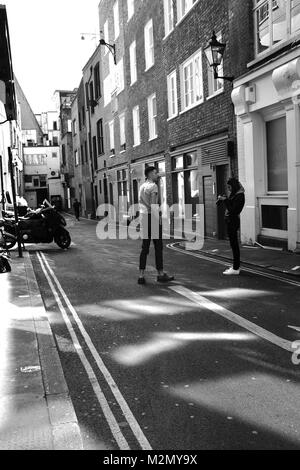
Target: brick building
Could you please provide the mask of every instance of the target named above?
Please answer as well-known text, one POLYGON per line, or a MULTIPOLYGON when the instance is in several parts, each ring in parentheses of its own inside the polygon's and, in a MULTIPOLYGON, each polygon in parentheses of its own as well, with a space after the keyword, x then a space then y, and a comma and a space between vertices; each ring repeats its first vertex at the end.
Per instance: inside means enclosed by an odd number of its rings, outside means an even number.
POLYGON ((224 194, 229 176, 238 174, 236 144, 236 130, 233 106, 231 100, 232 84, 228 81, 214 79, 213 71, 209 66, 205 52, 209 40, 214 30, 219 40, 227 45, 223 63, 219 70, 219 76, 238 76, 244 73, 250 56, 251 43, 250 38, 251 27, 250 2, 233 0, 222 1, 214 0, 208 2, 194 1, 182 3, 165 0, 165 37, 162 43, 165 71, 164 81, 167 85, 168 107, 168 149, 167 166, 170 177, 167 185, 172 188, 171 202, 178 203, 180 210, 184 212, 184 204, 191 204, 193 208, 193 216, 196 216, 195 207, 199 202, 205 205, 205 232, 207 236, 217 236, 222 239, 225 235, 224 212, 223 207, 217 208, 215 203, 218 194, 224 194))
POLYGON ((60 143, 61 157, 61 171, 64 191, 63 206, 66 209, 70 209, 72 200, 75 195, 74 166, 74 158, 73 147, 72 130, 71 107, 73 99, 76 97, 77 89, 72 91, 62 90, 56 90, 54 94, 54 101, 56 108, 56 110, 59 114, 60 143))
POLYGON ((163 204, 179 204, 179 210, 184 211, 184 204, 191 204, 194 210, 197 203, 205 203, 206 235, 224 237, 224 213, 214 205, 218 194, 224 192, 228 176, 238 173, 235 116, 231 99, 232 83, 215 79, 205 56, 205 48, 214 31, 227 46, 224 63, 219 71, 220 75, 233 75, 237 77, 246 72, 252 49, 252 0, 231 0, 204 2, 199 1, 145 0, 100 0, 99 7, 100 34, 107 44, 115 47, 115 57, 108 47, 100 44, 82 72, 85 91, 87 129, 92 168, 92 198, 96 203, 111 203, 118 209, 119 196, 127 196, 128 203, 137 203, 139 188, 144 180, 144 170, 147 165, 156 165, 161 174, 161 199, 163 204), (100 84, 94 85, 100 76, 100 84), (95 73, 95 67, 99 67, 99 72, 95 73))

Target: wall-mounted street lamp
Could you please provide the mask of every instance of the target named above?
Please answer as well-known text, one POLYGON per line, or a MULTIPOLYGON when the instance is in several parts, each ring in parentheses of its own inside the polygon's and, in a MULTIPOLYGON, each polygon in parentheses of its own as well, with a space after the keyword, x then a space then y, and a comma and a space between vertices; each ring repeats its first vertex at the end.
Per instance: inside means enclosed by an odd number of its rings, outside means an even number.
POLYGON ((205 49, 205 53, 209 64, 212 69, 213 67, 214 74, 214 78, 217 79, 227 80, 233 83, 234 77, 220 77, 218 74, 218 69, 221 64, 223 60, 226 47, 226 44, 218 41, 215 32, 213 32, 213 36, 209 42, 207 48, 205 49))
POLYGON ((116 48, 115 44, 108 44, 104 39, 100 39, 100 45, 104 46, 108 48, 110 53, 113 55, 114 59, 114 64, 117 65, 116 52, 116 48))

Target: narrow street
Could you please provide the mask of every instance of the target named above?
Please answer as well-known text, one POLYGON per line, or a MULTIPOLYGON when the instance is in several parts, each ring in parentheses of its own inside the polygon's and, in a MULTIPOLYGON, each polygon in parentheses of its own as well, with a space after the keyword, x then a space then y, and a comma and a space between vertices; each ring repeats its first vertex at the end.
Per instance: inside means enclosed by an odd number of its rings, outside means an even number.
POLYGON ((274 279, 244 270, 240 277, 225 278, 222 274, 225 263, 219 263, 165 247, 165 269, 176 276, 176 281, 167 286, 157 284, 152 248, 148 267, 147 286, 137 286, 137 264, 141 242, 127 241, 101 241, 96 238, 96 222, 84 220, 77 222, 68 216, 68 223, 73 242, 70 251, 62 251, 54 245, 31 245, 30 252, 42 296, 57 343, 65 375, 81 430, 85 449, 171 449, 300 449, 299 368, 292 363, 292 343, 300 339, 300 333, 290 327, 299 327, 300 282, 274 279))

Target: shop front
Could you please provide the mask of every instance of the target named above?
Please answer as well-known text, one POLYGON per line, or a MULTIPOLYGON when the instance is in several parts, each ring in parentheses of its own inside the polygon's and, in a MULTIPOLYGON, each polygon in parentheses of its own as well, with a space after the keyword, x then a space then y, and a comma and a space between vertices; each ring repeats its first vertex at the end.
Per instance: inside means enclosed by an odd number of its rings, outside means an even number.
POLYGON ((299 113, 300 93, 300 61, 298 48, 286 54, 248 74, 235 82, 232 97, 237 117, 238 146, 240 179, 245 188, 246 194, 246 205, 241 218, 242 226, 241 230, 242 242, 252 244, 257 241, 265 244, 283 246, 293 251, 300 247, 300 135, 300 117, 299 113))

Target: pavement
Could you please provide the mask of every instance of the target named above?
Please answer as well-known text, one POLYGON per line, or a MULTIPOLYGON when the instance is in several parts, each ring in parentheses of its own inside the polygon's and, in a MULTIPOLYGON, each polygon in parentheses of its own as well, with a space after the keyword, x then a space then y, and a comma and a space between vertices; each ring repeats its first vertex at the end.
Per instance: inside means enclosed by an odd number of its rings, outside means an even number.
MULTIPOLYGON (((288 274, 292 276, 300 276, 300 253, 294 253, 279 249, 269 247, 265 247, 242 245, 241 248, 241 255, 242 265, 249 265, 265 269, 279 273, 288 274)), ((203 248, 200 252, 226 260, 232 260, 232 253, 228 241, 210 239, 206 239, 203 248)))
POLYGON ((82 448, 82 441, 77 419, 71 399, 59 357, 56 343, 47 316, 33 269, 29 253, 25 251, 23 260, 18 258, 16 253, 12 251, 12 273, 0 275, 1 308, 0 331, 0 450, 69 450, 82 448))

